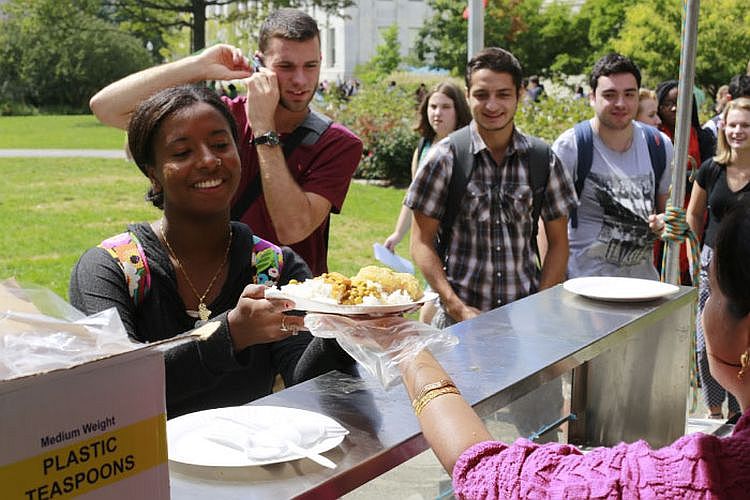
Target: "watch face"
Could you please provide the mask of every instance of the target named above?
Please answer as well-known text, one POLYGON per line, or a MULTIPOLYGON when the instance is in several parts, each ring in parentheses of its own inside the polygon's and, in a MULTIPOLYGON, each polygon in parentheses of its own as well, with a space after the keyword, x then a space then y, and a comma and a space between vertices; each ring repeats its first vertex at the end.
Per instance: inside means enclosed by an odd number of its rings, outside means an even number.
POLYGON ((253 141, 254 144, 277 145, 281 144, 278 134, 274 131, 270 131, 256 137, 253 141))

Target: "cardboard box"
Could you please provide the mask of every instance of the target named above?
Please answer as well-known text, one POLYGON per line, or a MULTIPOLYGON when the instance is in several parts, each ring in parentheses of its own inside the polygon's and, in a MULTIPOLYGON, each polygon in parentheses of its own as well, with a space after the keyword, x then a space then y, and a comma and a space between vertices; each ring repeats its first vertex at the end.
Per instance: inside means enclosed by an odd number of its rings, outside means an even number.
POLYGON ((67 498, 91 492, 97 498, 140 498, 169 499, 169 478, 167 465, 166 416, 164 393, 164 364, 161 352, 142 349, 66 369, 26 377, 0 383, 0 486, 3 499, 43 500, 53 498, 67 498))
MULTIPOLYGON (((83 495, 89 498, 169 499, 169 480, 167 457, 164 360, 160 351, 146 345, 142 348, 60 369, 0 381, 0 498, 38 500, 66 498, 83 495)), ((8 303, 15 299, 0 295, 0 310, 7 310, 8 303)), ((5 321, 1 328, 6 332, 12 327, 5 321)))

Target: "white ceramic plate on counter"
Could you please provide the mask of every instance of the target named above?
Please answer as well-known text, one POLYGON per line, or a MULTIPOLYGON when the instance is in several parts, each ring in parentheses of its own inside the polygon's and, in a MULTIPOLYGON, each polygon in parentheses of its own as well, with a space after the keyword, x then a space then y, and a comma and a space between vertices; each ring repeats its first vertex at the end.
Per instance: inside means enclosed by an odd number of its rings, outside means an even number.
POLYGON ((280 428, 299 429, 295 443, 314 453, 319 454, 338 446, 343 440, 348 431, 331 418, 315 412, 292 408, 269 406, 238 406, 207 410, 183 415, 167 421, 168 455, 170 461, 191 465, 210 467, 239 467, 264 465, 302 459, 303 455, 289 451, 280 439, 277 446, 273 443, 269 443, 268 436, 280 428), (257 447, 253 445, 255 435, 265 437, 257 447), (315 435, 311 436, 311 429, 315 429, 315 435))
POLYGON ((562 286, 567 290, 578 295, 592 299, 619 302, 632 302, 653 300, 671 295, 679 291, 679 287, 674 285, 657 281, 633 278, 619 277, 581 277, 568 280, 562 286))

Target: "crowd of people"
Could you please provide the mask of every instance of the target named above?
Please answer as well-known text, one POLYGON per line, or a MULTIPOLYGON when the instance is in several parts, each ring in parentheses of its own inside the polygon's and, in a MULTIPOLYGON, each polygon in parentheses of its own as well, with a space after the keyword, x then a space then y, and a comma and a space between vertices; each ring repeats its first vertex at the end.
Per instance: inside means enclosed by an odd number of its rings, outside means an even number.
MULTIPOLYGON (((314 19, 297 9, 277 9, 261 25, 255 65, 235 47, 221 43, 190 57, 132 74, 104 88, 91 99, 91 108, 103 123, 127 130, 132 159, 151 184, 146 198, 164 212, 158 221, 133 224, 84 253, 70 275, 71 303, 88 314, 116 306, 129 335, 140 343, 169 338, 200 328, 201 336, 165 351, 168 417, 207 408, 242 404, 270 393, 277 374, 288 386, 335 368, 356 374, 356 363, 331 339, 312 338, 290 301, 264 298, 264 287, 326 273, 330 215, 341 211, 363 144, 352 132, 309 107, 320 87, 320 35, 314 19), (242 79, 247 91, 232 97, 195 84, 242 79)), ((448 82, 422 92, 418 114, 420 139, 411 163, 412 179, 394 230, 384 243, 392 251, 411 229, 410 254, 438 298, 434 311, 425 310, 421 319, 441 329, 578 276, 621 276, 658 279, 654 242, 661 233, 671 178, 678 87, 675 81, 664 82, 653 92, 641 88, 641 73, 634 61, 615 53, 604 55, 591 69, 588 98, 594 115, 561 134, 551 146, 518 130, 513 120, 521 102, 544 95, 538 77, 531 77, 526 90, 521 64, 507 49, 487 48, 474 55, 465 68, 465 92, 448 82)), ((750 487, 750 374, 750 295, 745 285, 750 277, 745 250, 750 250, 750 207, 742 199, 750 187, 750 76, 730 81, 717 115, 715 134, 700 126, 694 107, 687 174, 697 173, 686 202, 690 227, 704 237, 699 325, 701 380, 711 414, 720 417, 725 397, 735 418, 745 411, 730 438, 690 435, 659 451, 642 442, 601 449, 584 456, 573 446, 554 444, 540 446, 524 440, 509 445, 495 441, 428 350, 399 365, 426 439, 452 477, 458 498, 548 496, 738 497, 750 487)))

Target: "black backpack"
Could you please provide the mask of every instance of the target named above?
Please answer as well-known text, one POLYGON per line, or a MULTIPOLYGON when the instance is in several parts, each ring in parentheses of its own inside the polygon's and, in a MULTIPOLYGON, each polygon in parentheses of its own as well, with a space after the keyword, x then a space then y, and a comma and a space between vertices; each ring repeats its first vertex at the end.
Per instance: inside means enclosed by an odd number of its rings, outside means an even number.
MULTIPOLYGON (((311 109, 304 121, 290 134, 284 139, 282 148, 285 159, 288 159, 297 146, 301 144, 315 144, 332 123, 332 120, 326 116, 311 109)), ((247 187, 231 208, 231 219, 239 221, 242 216, 253 203, 262 193, 262 186, 260 172, 249 182, 247 187)))
MULTIPOLYGON (((449 136, 454 157, 453 169, 449 185, 449 190, 446 210, 441 221, 436 250, 443 263, 451 240, 453 228, 469 180, 477 158, 471 151, 471 135, 469 125, 453 132, 449 136)), ((533 220, 532 243, 536 252, 536 238, 543 199, 549 176, 549 170, 551 150, 549 146, 539 138, 527 136, 530 146, 528 150, 529 160, 529 181, 533 193, 532 216, 533 220)))
MULTIPOLYGON (((577 175, 575 183, 576 196, 580 199, 586 179, 591 170, 593 158, 593 131, 589 120, 585 120, 575 124, 574 129, 578 156, 577 161, 577 175)), ((666 168, 666 148, 660 132, 655 128, 647 125, 643 125, 647 142, 651 166, 653 170, 655 178, 654 194, 657 195, 659 183, 666 168)), ((570 218, 572 227, 577 229, 578 225, 577 209, 574 207, 571 211, 570 218)))

